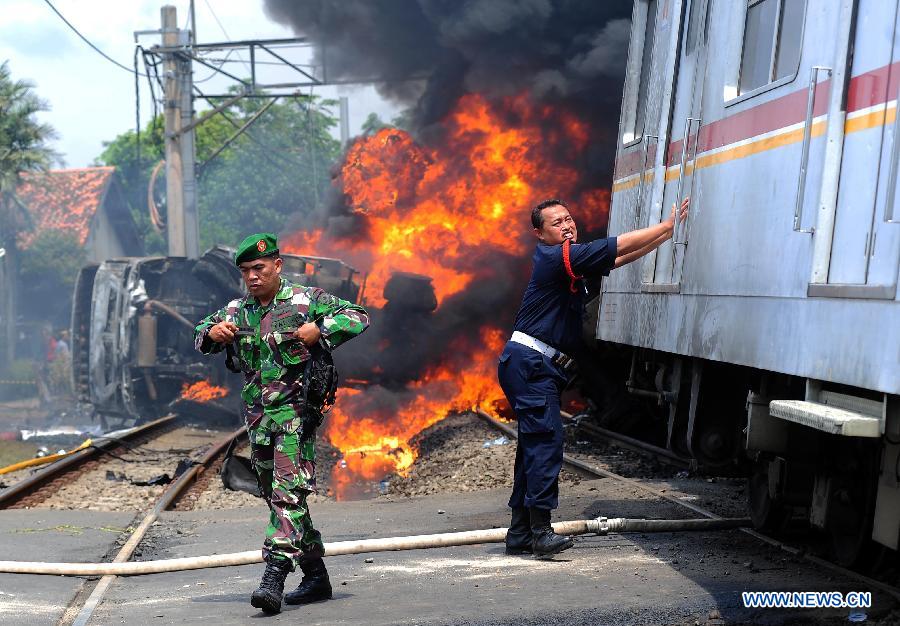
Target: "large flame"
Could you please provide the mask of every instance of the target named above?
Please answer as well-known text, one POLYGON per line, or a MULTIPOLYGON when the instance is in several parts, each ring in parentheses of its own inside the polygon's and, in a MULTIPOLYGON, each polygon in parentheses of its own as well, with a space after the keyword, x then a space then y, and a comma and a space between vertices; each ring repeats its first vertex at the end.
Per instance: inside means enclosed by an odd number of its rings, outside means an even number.
MULTIPOLYGON (((568 112, 534 104, 524 95, 494 103, 476 95, 464 96, 442 125, 443 136, 422 146, 403 130, 389 127, 352 143, 335 182, 344 195, 344 202, 361 226, 352 236, 341 240, 324 231, 301 232, 284 238, 282 248, 289 252, 341 257, 367 272, 366 304, 384 306, 383 288, 393 272, 404 271, 431 276, 439 305, 483 276, 498 253, 513 254, 526 259, 534 241, 530 234, 529 207, 543 198, 563 195, 576 201, 578 223, 589 228, 605 224, 609 190, 582 184, 579 171, 588 147, 588 127, 568 112)), ((408 442, 415 434, 454 411, 501 402, 503 395, 496 381, 496 359, 509 331, 487 322, 472 331, 482 339, 459 349, 467 352, 462 359, 435 363, 385 410, 382 388, 342 389, 326 432, 332 443, 342 450, 347 468, 357 477, 377 480, 389 472, 406 470, 416 457, 408 442)), ((349 479, 345 471, 335 479, 338 498, 349 479)))
POLYGON ((229 391, 225 388, 214 385, 205 379, 191 384, 185 383, 182 387, 182 391, 181 395, 182 399, 203 403, 226 396, 229 391))

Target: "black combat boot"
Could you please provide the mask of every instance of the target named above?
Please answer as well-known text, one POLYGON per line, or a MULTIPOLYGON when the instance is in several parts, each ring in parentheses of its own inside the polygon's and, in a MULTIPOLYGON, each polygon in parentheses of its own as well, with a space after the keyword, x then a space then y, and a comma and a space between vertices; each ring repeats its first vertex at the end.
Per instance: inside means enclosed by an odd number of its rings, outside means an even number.
POLYGON ((292 605, 303 604, 332 599, 332 589, 329 578, 323 559, 319 557, 314 559, 306 559, 300 562, 300 567, 304 574, 302 581, 296 590, 285 595, 285 602, 292 605))
POLYGON ((533 535, 532 548, 533 553, 536 558, 548 557, 573 547, 574 543, 572 538, 565 536, 557 535, 553 530, 550 522, 551 510, 533 507, 529 509, 531 529, 533 535))
POLYGON ((512 507, 511 522, 505 540, 506 547, 505 552, 509 555, 532 554, 532 534, 529 517, 528 509, 524 507, 512 507))
POLYGON ((259 587, 251 594, 251 605, 268 614, 275 614, 280 612, 285 580, 292 569, 290 562, 284 559, 273 559, 268 561, 259 587))

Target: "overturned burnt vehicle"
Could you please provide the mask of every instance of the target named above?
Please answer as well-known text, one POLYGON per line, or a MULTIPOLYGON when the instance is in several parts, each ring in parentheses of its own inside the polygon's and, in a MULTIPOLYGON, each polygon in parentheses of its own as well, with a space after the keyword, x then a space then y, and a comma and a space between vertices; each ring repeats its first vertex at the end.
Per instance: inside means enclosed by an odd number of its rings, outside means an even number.
MULTIPOLYGON (((82 268, 75 283, 71 327, 74 388, 79 401, 91 405, 99 418, 145 421, 174 411, 191 414, 195 419, 237 423, 242 377, 230 375, 219 359, 205 358, 193 349, 192 331, 197 321, 230 300, 245 293, 239 272, 233 262, 234 250, 216 246, 197 259, 174 257, 121 258, 82 268)), ((285 278, 302 285, 320 287, 341 298, 358 301, 364 281, 355 269, 337 259, 283 254, 285 278)))

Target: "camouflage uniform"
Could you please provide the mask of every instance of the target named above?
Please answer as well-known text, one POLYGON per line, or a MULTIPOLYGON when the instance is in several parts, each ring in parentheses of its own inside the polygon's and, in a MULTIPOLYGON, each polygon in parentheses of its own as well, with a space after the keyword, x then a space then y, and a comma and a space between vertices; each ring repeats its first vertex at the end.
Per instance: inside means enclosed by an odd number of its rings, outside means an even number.
POLYGON ((263 548, 264 558, 288 559, 294 568, 304 559, 324 556, 324 549, 320 533, 313 527, 306 502, 308 494, 315 491, 315 432, 301 438, 302 421, 307 411, 321 413, 322 406, 304 406, 303 379, 305 365, 310 356, 308 348, 291 334, 272 331, 271 309, 289 302, 292 310, 318 323, 324 343, 331 349, 361 333, 369 324, 364 308, 334 297, 320 289, 295 285, 282 278, 279 290, 271 303, 264 308, 251 294, 231 301, 223 308, 202 320, 195 328, 195 347, 204 354, 219 352, 225 347, 208 339, 208 331, 215 324, 225 321, 253 329, 254 335, 239 337, 238 350, 246 383, 242 391, 243 409, 251 447, 251 459, 263 494, 270 508, 270 519, 263 548))

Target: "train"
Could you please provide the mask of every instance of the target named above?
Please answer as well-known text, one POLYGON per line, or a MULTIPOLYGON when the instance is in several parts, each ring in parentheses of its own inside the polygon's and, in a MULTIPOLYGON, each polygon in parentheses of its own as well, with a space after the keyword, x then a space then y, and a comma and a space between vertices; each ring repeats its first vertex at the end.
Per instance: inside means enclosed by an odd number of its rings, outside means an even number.
POLYGON ((676 222, 673 238, 648 256, 610 274, 592 305, 591 339, 604 362, 594 369, 607 418, 614 421, 617 407, 643 406, 657 420, 644 428, 670 451, 707 468, 740 467, 747 472, 748 511, 756 527, 770 530, 802 517, 824 534, 833 558, 845 565, 864 563, 881 547, 896 551, 900 542, 900 300, 897 287, 900 268, 900 117, 896 116, 900 78, 900 13, 897 0, 747 0, 740 2, 704 0, 635 0, 607 229, 611 236, 661 221, 681 197, 691 197, 690 215, 676 222))

